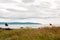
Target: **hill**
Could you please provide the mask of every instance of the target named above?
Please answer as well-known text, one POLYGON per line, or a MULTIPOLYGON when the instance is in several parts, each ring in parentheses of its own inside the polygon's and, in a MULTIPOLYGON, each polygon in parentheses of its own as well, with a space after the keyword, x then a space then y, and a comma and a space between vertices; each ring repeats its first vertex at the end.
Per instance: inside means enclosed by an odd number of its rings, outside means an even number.
POLYGON ((0 22, 0 24, 6 24, 4 23, 13 24, 40 24, 41 26, 41 23, 37 23, 31 22, 0 22))

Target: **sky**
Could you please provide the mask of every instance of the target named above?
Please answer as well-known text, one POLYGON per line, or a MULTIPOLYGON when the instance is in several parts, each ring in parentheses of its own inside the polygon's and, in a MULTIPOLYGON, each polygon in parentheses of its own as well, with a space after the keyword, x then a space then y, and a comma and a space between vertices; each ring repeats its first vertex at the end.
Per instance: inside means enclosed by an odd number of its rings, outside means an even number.
POLYGON ((60 0, 0 0, 0 22, 34 22, 38 23, 47 24, 51 23, 54 24, 60 24, 60 0))

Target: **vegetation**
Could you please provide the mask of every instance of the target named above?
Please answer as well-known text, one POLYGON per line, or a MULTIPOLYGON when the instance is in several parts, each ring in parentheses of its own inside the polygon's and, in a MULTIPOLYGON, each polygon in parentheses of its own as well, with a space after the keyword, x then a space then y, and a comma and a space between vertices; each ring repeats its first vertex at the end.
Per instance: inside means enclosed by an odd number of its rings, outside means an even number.
POLYGON ((14 29, 10 30, 0 29, 0 40, 60 40, 60 27, 51 27, 53 28, 49 27, 45 27, 45 28, 32 29, 31 28, 29 29, 30 28, 26 29, 15 29, 13 30, 14 29))

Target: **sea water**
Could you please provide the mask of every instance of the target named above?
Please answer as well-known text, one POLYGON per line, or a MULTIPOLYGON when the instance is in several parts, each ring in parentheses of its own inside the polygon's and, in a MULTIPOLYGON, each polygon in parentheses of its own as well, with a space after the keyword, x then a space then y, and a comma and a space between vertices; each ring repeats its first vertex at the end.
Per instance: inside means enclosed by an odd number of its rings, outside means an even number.
POLYGON ((29 27, 27 28, 38 28, 42 26, 43 25, 37 24, 10 24, 7 26, 3 25, 5 24, 0 24, 0 27, 5 28, 13 28, 18 29, 22 27, 25 28, 29 27))
MULTIPOLYGON (((6 24, 0 24, 0 27, 3 28, 9 28, 16 29, 20 29, 21 27, 26 28, 39 28, 48 26, 49 28, 49 25, 45 24, 42 25, 38 24, 10 24, 7 26, 4 25, 6 24)), ((59 23, 58 25, 54 25, 56 26, 60 26, 59 23)))

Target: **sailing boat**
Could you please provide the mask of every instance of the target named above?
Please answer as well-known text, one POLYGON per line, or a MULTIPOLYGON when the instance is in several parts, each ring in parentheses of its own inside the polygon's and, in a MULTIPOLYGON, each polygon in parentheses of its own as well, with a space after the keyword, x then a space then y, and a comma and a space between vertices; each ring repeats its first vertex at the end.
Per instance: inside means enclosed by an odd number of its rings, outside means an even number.
POLYGON ((8 26, 7 22, 6 24, 5 22, 5 26, 8 26))

